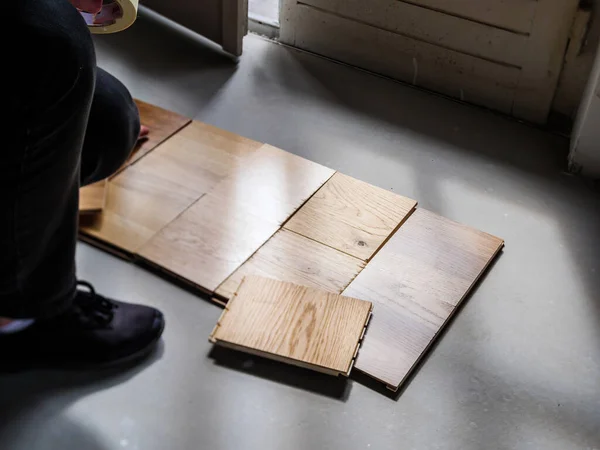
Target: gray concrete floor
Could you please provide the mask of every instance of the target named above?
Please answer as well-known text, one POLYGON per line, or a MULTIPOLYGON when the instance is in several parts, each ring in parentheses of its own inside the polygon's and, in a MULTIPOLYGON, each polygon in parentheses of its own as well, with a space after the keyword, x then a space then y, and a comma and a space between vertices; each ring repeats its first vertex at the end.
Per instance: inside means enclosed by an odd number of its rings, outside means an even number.
POLYGON ((600 197, 584 181, 563 173, 567 141, 487 112, 440 98, 251 36, 245 39, 245 53, 237 65, 210 44, 143 16, 130 31, 97 39, 99 63, 125 81, 135 96, 242 135, 277 146, 379 186, 418 199, 421 206, 504 238, 507 247, 398 398, 387 396, 361 378, 343 381, 242 355, 212 351, 207 339, 221 309, 146 271, 85 245, 79 245, 79 273, 107 295, 160 307, 168 318, 164 342, 156 355, 141 366, 118 372, 73 373, 38 372, 0 377, 0 448, 24 450, 45 449, 153 449, 428 449, 600 449, 600 197))

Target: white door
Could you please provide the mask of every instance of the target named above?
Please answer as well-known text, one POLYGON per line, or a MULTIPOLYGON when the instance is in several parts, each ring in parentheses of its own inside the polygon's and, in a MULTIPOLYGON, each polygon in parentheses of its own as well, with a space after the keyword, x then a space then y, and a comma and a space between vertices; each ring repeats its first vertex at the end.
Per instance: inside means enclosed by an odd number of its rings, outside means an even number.
POLYGON ((170 19, 196 32, 221 45, 225 51, 237 56, 242 55, 242 39, 247 34, 248 4, 247 0, 141 0, 141 4, 148 7, 170 19))
POLYGON ((578 8, 579 0, 283 0, 280 40, 286 43, 469 102, 485 106, 535 123, 545 123, 554 97, 569 37, 569 31, 578 8))

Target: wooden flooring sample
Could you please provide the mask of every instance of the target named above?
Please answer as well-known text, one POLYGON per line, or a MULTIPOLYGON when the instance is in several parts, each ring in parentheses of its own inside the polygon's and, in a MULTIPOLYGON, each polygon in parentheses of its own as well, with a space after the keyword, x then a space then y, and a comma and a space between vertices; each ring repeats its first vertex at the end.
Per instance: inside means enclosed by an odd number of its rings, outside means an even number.
POLYGON ((193 122, 159 146, 144 158, 120 173, 108 182, 107 199, 103 213, 83 222, 80 228, 81 233, 122 249, 132 254, 141 246, 241 164, 244 159, 249 158, 262 144, 198 122, 193 122))
POLYGON ((139 257, 184 279, 208 292, 213 292, 279 229, 280 225, 317 190, 332 175, 334 171, 294 155, 264 144, 241 165, 233 168, 232 173, 207 194, 152 238, 139 252, 139 257))
POLYGON ((337 172, 284 226, 288 229, 363 260, 367 262, 383 243, 414 209, 417 202, 413 200, 355 179, 337 172))
POLYGON ((371 303, 316 289, 256 276, 247 276, 243 281, 233 298, 229 301, 210 338, 213 343, 288 363, 334 375, 348 375, 350 371, 372 309, 371 303))
POLYGON ((391 238, 344 292, 343 294, 374 302, 374 313, 355 366, 359 370, 387 384, 390 389, 396 390, 426 351, 446 322, 503 245, 503 241, 491 235, 457 223, 419 207, 391 238))
POLYGON ((102 180, 79 189, 79 212, 82 214, 96 213, 102 211, 105 204, 106 196, 106 180, 102 180))
POLYGON ((142 163, 138 163, 134 168, 152 177, 161 178, 167 178, 174 181, 178 184, 194 189, 197 193, 207 193, 221 181, 231 174, 243 167, 243 161, 252 156, 263 144, 197 121, 193 122, 171 137, 163 144, 157 147, 142 163))
POLYGON ((139 111, 141 124, 148 127, 150 131, 146 139, 139 141, 126 165, 130 165, 151 151, 158 145, 174 134, 186 125, 191 122, 191 120, 174 112, 159 107, 136 99, 135 101, 139 111))
POLYGON ((255 254, 238 269, 214 292, 225 300, 231 298, 245 276, 252 275, 257 275, 298 284, 305 286, 318 288, 340 294, 364 267, 364 262, 358 259, 285 229, 281 229, 262 246, 255 254))
POLYGON ((215 187, 211 194, 219 197, 228 202, 235 202, 236 208, 277 223, 281 225, 333 175, 335 171, 288 152, 266 144, 257 151, 247 163, 236 168, 229 177, 215 187))
MULTIPOLYGON (((80 223, 80 232, 88 236, 119 248, 129 253, 133 253, 156 233, 174 219, 203 194, 183 186, 175 182, 165 178, 152 177, 140 171, 135 165, 128 168, 111 180, 108 184, 106 205, 101 214, 93 215, 80 223)), ((146 162, 147 157, 139 163, 146 162)))

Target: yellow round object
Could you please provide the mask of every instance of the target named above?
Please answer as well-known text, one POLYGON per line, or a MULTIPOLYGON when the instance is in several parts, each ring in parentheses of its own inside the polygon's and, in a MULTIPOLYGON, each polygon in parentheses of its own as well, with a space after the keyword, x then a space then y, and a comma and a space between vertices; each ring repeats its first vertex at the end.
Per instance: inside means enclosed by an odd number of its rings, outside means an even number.
POLYGON ((113 24, 105 26, 101 25, 89 26, 90 30, 93 34, 106 34, 119 32, 127 28, 133 24, 137 17, 138 7, 138 0, 115 0, 120 6, 123 13, 121 18, 117 19, 113 24))

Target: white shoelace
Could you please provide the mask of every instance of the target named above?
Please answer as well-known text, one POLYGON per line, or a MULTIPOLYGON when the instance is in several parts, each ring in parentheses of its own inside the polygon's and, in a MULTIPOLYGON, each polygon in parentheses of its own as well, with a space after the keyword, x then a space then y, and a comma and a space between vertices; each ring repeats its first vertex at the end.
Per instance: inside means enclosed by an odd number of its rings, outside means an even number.
POLYGON ((32 325, 35 321, 35 319, 16 319, 4 325, 0 326, 0 335, 5 334, 11 334, 16 333, 25 329, 32 325))

